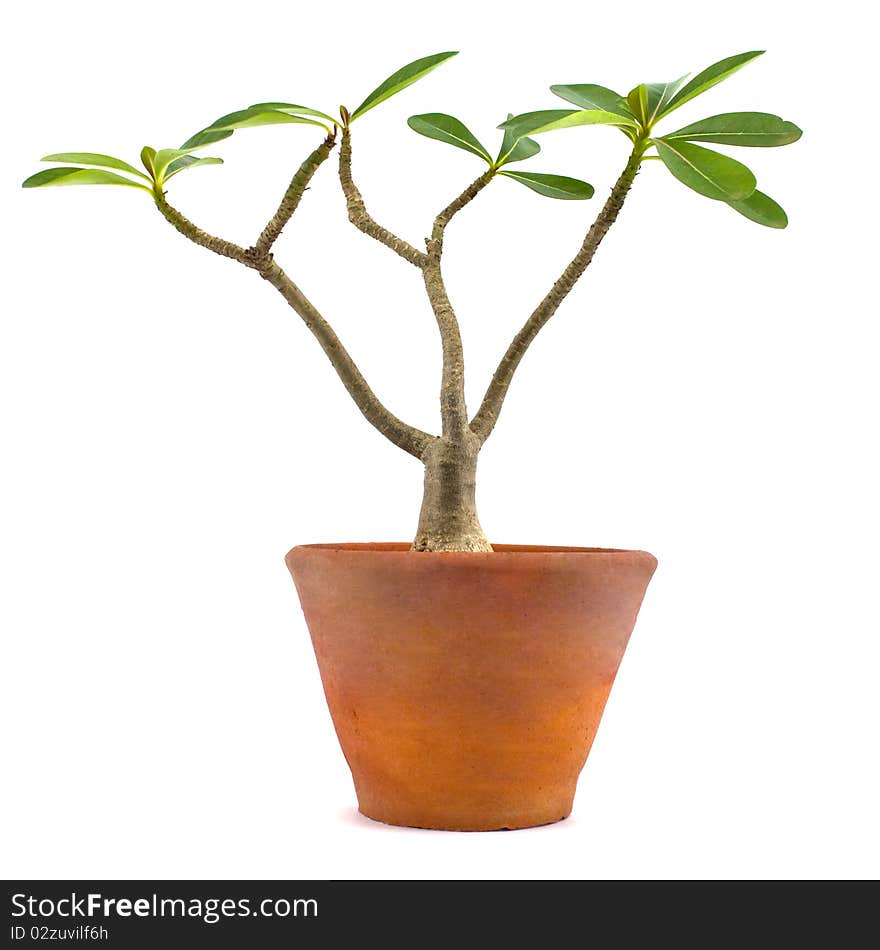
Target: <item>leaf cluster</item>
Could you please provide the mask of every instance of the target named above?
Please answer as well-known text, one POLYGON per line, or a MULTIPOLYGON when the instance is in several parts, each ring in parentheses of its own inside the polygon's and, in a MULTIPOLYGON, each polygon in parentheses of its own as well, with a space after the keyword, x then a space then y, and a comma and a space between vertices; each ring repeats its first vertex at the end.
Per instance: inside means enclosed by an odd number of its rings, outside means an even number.
POLYGON ((659 159, 674 177, 698 194, 723 202, 749 219, 769 227, 784 228, 788 222, 785 212, 772 198, 757 190, 755 176, 747 166, 725 154, 696 143, 749 147, 775 147, 793 143, 801 137, 801 130, 793 123, 773 114, 761 112, 739 112, 714 115, 660 136, 654 132, 656 124, 682 106, 706 92, 761 55, 763 51, 749 51, 725 58, 704 69, 688 81, 687 75, 671 82, 638 84, 624 96, 606 87, 594 84, 561 84, 551 86, 551 92, 578 108, 535 111, 510 118, 501 127, 516 136, 534 135, 556 130, 588 125, 608 125, 616 128, 628 138, 643 159, 659 159))
MULTIPOLYGON (((508 116, 500 126, 503 140, 494 156, 460 119, 439 111, 410 116, 408 126, 419 134, 465 151, 483 161, 491 174, 506 177, 546 197, 580 201, 594 196, 593 186, 582 180, 561 175, 510 168, 536 156, 541 148, 534 135, 581 126, 603 125, 615 128, 628 138, 640 160, 658 159, 675 178, 698 194, 724 203, 751 220, 769 227, 783 228, 788 224, 785 212, 772 198, 757 190, 755 175, 744 164, 706 145, 754 147, 776 147, 798 141, 802 130, 779 116, 762 112, 737 112, 714 115, 660 135, 654 133, 656 124, 760 56, 763 51, 749 51, 720 60, 689 79, 687 75, 671 82, 641 83, 624 95, 597 84, 556 84, 549 89, 574 108, 542 110, 508 116)), ((144 171, 114 156, 90 152, 63 152, 46 156, 42 161, 62 162, 64 166, 45 169, 24 181, 24 188, 82 184, 124 185, 160 195, 168 181, 183 170, 222 163, 220 158, 196 156, 195 151, 228 138, 237 130, 270 125, 303 125, 321 128, 331 137, 458 54, 448 51, 420 58, 397 70, 372 91, 353 112, 341 106, 337 118, 324 111, 285 101, 260 102, 222 116, 187 139, 179 148, 156 149, 145 145, 140 156, 144 171)))

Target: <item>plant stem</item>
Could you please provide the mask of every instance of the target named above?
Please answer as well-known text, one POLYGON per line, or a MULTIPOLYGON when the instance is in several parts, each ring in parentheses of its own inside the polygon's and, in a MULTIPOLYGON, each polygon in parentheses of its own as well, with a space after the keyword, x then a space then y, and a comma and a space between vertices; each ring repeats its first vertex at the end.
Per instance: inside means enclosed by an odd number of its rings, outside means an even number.
POLYGON ((492 179, 495 171, 490 169, 471 184, 435 218, 431 237, 427 242, 427 259, 423 269, 426 290, 440 331, 443 357, 440 399, 441 403, 442 437, 431 441, 422 457, 425 467, 424 492, 418 527, 412 550, 442 552, 465 551, 492 551, 491 546, 480 525, 476 508, 476 467, 480 443, 469 429, 464 384, 464 357, 459 325, 446 291, 441 265, 445 230, 455 214, 467 205, 492 179))
POLYGON ((432 440, 423 454, 425 469, 423 499, 416 536, 411 550, 425 552, 492 551, 491 545, 483 532, 477 515, 475 498, 477 461, 479 450, 478 440, 469 432, 459 440, 441 438, 432 440))
POLYGON ((249 266, 247 250, 233 243, 207 233, 193 223, 181 213, 167 203, 163 193, 154 193, 155 201, 158 209, 169 222, 182 234, 195 243, 219 255, 227 257, 249 266))
MULTIPOLYGON (((155 195, 156 204, 163 216, 182 234, 195 243, 219 255, 230 258, 256 271, 278 290, 316 338, 333 366, 346 389, 366 419, 391 442, 410 454, 421 459, 426 448, 435 437, 405 423, 388 410, 371 389, 355 363, 328 322, 302 292, 274 261, 271 253, 258 253, 257 246, 246 249, 204 231, 167 203, 163 193, 155 195)), ((287 207, 282 199, 281 213, 287 215, 282 226, 295 210, 295 206, 286 214, 287 207)), ((309 167, 311 155, 299 170, 309 167)))
POLYGON ((440 334, 442 350, 442 365, 440 395, 442 434, 449 439, 461 439, 468 427, 468 417, 465 397, 463 344, 457 319, 447 295, 439 263, 433 262, 424 268, 425 287, 434 313, 440 334))
POLYGON ((296 210, 309 183, 321 164, 326 160, 335 144, 335 135, 331 135, 304 161, 294 175, 276 212, 269 221, 252 249, 257 257, 267 254, 296 210))
POLYGON ((446 290, 441 267, 444 231, 454 215, 468 204, 492 179, 494 171, 490 169, 471 184, 435 218, 431 237, 427 242, 427 258, 423 269, 425 286, 440 332, 443 358, 440 399, 441 403, 442 432, 444 437, 460 441, 468 427, 468 421, 465 395, 463 346, 458 322, 446 290))
POLYGON ((434 221, 431 239, 428 243, 428 255, 438 259, 442 256, 444 231, 452 218, 480 193, 489 183, 495 175, 495 169, 490 168, 470 185, 442 211, 438 214, 434 221))
POLYGON ((339 178, 346 200, 349 219, 359 230, 381 243, 409 262, 419 267, 423 267, 426 261, 426 255, 402 239, 378 224, 367 211, 361 194, 353 180, 351 166, 352 155, 351 148, 351 136, 349 128, 343 128, 339 162, 339 178))
POLYGON ((510 344, 494 374, 480 407, 470 424, 470 428, 482 444, 491 433, 496 423, 513 376, 527 349, 539 332, 554 314, 591 262, 599 245, 616 219, 638 171, 644 149, 642 143, 637 143, 623 171, 614 186, 608 199, 586 235, 579 251, 510 344))
POLYGON ((298 206, 310 180, 336 143, 332 135, 304 161, 293 177, 278 208, 253 247, 246 249, 203 231, 165 201, 164 194, 156 194, 156 204, 165 218, 190 241, 257 271, 261 277, 277 289, 317 339, 345 387, 365 418, 394 444, 422 461, 425 467, 424 494, 413 551, 492 551, 477 517, 475 497, 477 460, 480 448, 493 429, 515 371, 530 343, 558 308, 592 260, 598 246, 617 217, 638 170, 644 148, 638 141, 630 159, 582 244, 580 250, 512 342, 497 369, 479 410, 469 425, 464 388, 464 356, 459 324, 447 294, 442 271, 443 242, 447 225, 494 177, 495 169, 487 170, 436 216, 423 253, 373 221, 352 178, 350 131, 343 129, 339 173, 351 220, 358 228, 422 270, 426 291, 440 331, 443 356, 441 395, 442 436, 433 436, 404 422, 388 410, 377 397, 325 318, 274 260, 270 250, 298 206))
POLYGON ((382 434, 401 449, 420 459, 434 437, 402 421, 387 409, 374 393, 330 325, 302 292, 270 256, 258 269, 261 276, 278 290, 316 338, 333 366, 349 394, 366 419, 382 434))

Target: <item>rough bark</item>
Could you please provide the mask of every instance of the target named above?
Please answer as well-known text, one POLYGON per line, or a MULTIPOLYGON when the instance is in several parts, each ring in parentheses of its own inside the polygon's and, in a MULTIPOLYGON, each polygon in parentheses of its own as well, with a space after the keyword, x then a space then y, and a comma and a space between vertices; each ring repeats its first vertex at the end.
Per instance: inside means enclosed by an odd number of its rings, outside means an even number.
POLYGON ((270 256, 258 268, 260 275, 279 291, 317 339, 349 394, 366 419, 382 434, 394 444, 415 457, 421 458, 429 442, 433 439, 431 435, 405 423, 388 410, 371 389, 355 363, 342 344, 331 326, 302 292, 270 256))
MULTIPOLYGON (((164 194, 157 194, 155 198, 158 209, 177 230, 191 241, 219 255, 230 258, 256 271, 278 290, 319 342, 349 394, 366 419, 391 442, 415 457, 421 458, 433 436, 405 423, 387 409, 374 393, 328 322, 277 264, 270 253, 259 250, 260 241, 253 247, 246 249, 204 231, 167 203, 164 194)), ((311 176, 320 164, 314 152, 303 164, 287 191, 278 210, 262 233, 274 240, 292 215, 311 176)), ((321 147, 329 152, 333 141, 329 139, 321 147)))
POLYGON ((425 466, 423 499, 416 536, 412 546, 413 551, 433 552, 492 551, 491 546, 480 525, 477 514, 475 497, 477 460, 479 451, 479 442, 470 432, 459 441, 437 437, 428 445, 423 455, 425 466))
POLYGON ((427 241, 427 259, 423 269, 426 291, 438 324, 443 354, 440 400, 443 436, 429 443, 423 456, 425 471, 423 500, 416 537, 411 548, 415 551, 492 551, 491 546, 479 523, 475 501, 476 471, 479 442, 469 429, 464 384, 464 354, 458 321, 446 291, 441 264, 445 229, 455 215, 471 201, 492 179, 494 171, 489 169, 435 217, 431 236, 427 241))
POLYGON ((427 245, 429 257, 439 260, 442 255, 445 230, 452 218, 480 193, 489 183, 496 174, 495 169, 489 169, 471 184, 442 211, 436 217, 433 224, 432 235, 427 245))
POLYGON ((344 128, 342 135, 339 163, 339 177, 346 201, 349 219, 359 230, 390 249, 404 259, 418 267, 423 267, 426 261, 426 255, 376 222, 367 211, 363 198, 353 180, 351 164, 352 160, 350 129, 344 128))
POLYGON ((442 432, 444 437, 461 440, 468 426, 468 417, 465 399, 464 356, 459 324, 446 290, 442 272, 443 239, 445 230, 454 215, 468 204, 490 181, 495 172, 489 170, 476 180, 436 217, 433 225, 431 238, 427 240, 427 258, 423 269, 425 286, 439 330, 442 348, 441 405, 442 432))
POLYGON ((206 232, 197 226, 176 209, 168 204, 163 194, 155 194, 156 206, 166 219, 182 234, 195 243, 219 255, 233 259, 250 267, 247 250, 233 243, 212 235, 206 232))
POLYGON ((577 254, 510 344, 494 374, 480 407, 470 424, 470 428, 482 443, 488 438, 496 423, 513 376, 531 342, 550 319, 591 262, 600 243, 618 216, 637 173, 642 156, 642 150, 638 147, 631 155, 627 165, 615 184, 608 199, 588 232, 577 254))
POLYGON ((442 361, 440 396, 442 431, 444 438, 460 438, 468 427, 468 417, 465 397, 463 344, 457 319, 445 289, 439 262, 433 262, 424 269, 425 286, 437 323, 441 339, 442 361))
POLYGON ((294 175, 275 214, 269 221, 256 242, 253 249, 255 256, 260 257, 269 252, 285 226, 297 209, 304 193, 317 170, 330 154, 335 144, 335 134, 328 137, 302 164, 294 175))
POLYGON ((487 185, 496 172, 491 168, 467 188, 436 217, 423 253, 373 221, 352 178, 350 132, 346 127, 342 135, 339 174, 351 221, 361 230, 422 270, 426 290, 439 328, 443 355, 441 390, 442 436, 433 436, 398 419, 379 400, 325 318, 280 267, 269 251, 297 208, 311 179, 336 142, 332 135, 306 159, 294 175, 277 210, 254 245, 247 249, 203 231, 168 204, 163 193, 155 197, 160 212, 176 229, 194 243, 257 271, 263 279, 276 288, 315 336, 356 405, 371 424, 396 445, 424 463, 424 494, 413 551, 447 552, 492 551, 478 520, 475 500, 477 459, 482 445, 494 427, 514 373, 530 343, 555 312, 590 263, 602 239, 616 219, 637 172, 642 155, 638 145, 600 213, 587 234, 578 253, 514 339, 497 368, 479 411, 469 424, 464 389, 464 356, 458 321, 447 294, 441 269, 445 231, 453 217, 487 185))

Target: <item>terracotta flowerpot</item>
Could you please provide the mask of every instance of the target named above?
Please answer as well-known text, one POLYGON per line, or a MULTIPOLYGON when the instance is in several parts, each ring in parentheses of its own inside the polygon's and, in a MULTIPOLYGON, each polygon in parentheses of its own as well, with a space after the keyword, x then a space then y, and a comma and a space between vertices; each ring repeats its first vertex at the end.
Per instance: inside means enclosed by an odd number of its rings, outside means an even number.
POLYGON ((297 588, 311 636, 330 712, 355 785, 361 813, 388 824, 451 830, 484 830, 523 828, 557 821, 570 814, 577 778, 585 762, 656 561, 652 555, 638 551, 497 545, 494 553, 412 553, 406 544, 311 544, 294 548, 286 559, 297 588))

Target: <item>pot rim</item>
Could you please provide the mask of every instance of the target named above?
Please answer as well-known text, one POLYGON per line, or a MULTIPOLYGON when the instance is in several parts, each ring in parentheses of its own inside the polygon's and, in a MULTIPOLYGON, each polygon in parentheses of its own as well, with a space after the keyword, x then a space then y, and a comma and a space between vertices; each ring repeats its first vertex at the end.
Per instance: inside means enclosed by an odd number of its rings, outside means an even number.
POLYGON ((644 550, 591 547, 493 543, 493 552, 422 552, 412 551, 410 542, 326 542, 297 545, 287 553, 288 558, 298 552, 315 551, 324 551, 359 555, 385 556, 392 555, 411 555, 423 560, 437 558, 490 559, 516 557, 523 555, 547 555, 551 556, 574 555, 609 558, 645 558, 656 563, 655 556, 644 550))

